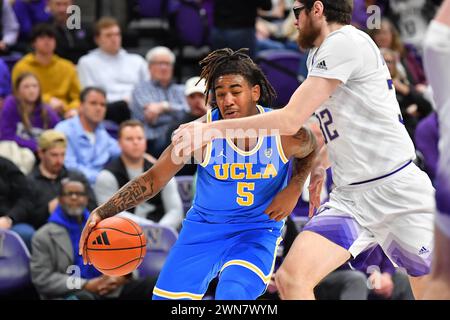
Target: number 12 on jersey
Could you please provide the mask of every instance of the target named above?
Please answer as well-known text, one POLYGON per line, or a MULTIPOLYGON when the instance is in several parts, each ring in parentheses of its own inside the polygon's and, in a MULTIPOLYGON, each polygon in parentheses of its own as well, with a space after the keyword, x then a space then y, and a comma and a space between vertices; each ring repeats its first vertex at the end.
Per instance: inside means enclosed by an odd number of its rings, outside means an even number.
POLYGON ((254 196, 252 192, 250 191, 254 191, 255 184, 254 182, 250 183, 244 182, 238 182, 237 185, 237 193, 238 197, 236 198, 236 202, 241 206, 251 206, 254 202, 254 196))
POLYGON ((339 137, 339 133, 335 130, 330 128, 333 123, 333 120, 331 112, 327 109, 323 109, 319 114, 316 113, 315 115, 319 121, 321 130, 325 140, 325 143, 331 142, 333 140, 339 137))

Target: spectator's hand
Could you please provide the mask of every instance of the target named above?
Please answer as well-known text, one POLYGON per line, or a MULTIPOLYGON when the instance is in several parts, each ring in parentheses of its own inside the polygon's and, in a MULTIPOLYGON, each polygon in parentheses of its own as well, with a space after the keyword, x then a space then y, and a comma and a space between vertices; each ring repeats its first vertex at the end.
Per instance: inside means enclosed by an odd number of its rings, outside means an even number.
POLYGON ((12 226, 12 219, 7 216, 1 216, 0 219, 0 229, 10 229, 12 226))
POLYGON ((108 294, 112 292, 121 286, 125 283, 127 279, 124 277, 115 277, 103 275, 103 281, 100 283, 99 288, 99 294, 103 296, 108 294))
POLYGON ((54 199, 48 202, 48 211, 51 215, 53 213, 59 203, 59 202, 58 198, 54 198, 54 199))
POLYGON ((86 249, 86 244, 88 237, 90 233, 97 223, 98 223, 103 219, 96 213, 95 209, 90 215, 83 229, 80 240, 79 245, 79 255, 82 255, 83 259, 83 263, 86 264, 88 263, 91 264, 88 260, 86 249))
POLYGON ((7 51, 7 46, 5 42, 4 41, 0 41, 0 51, 7 51))
POLYGON ((394 78, 393 81, 394 86, 396 91, 400 93, 405 96, 409 95, 410 91, 410 87, 407 85, 401 82, 401 80, 397 78, 394 78))
POLYGON ((64 118, 66 119, 77 116, 78 115, 78 111, 75 109, 71 109, 64 113, 64 118))
POLYGON ((411 116, 414 117, 420 117, 420 114, 418 110, 418 105, 416 104, 410 104, 406 109, 406 113, 411 116))
POLYGON ((63 101, 55 97, 52 97, 49 102, 48 104, 52 107, 52 109, 61 114, 63 111, 64 105, 63 101))
POLYGON ((289 185, 279 192, 273 199, 269 206, 266 208, 265 213, 269 215, 270 218, 279 221, 291 214, 296 205, 301 194, 301 191, 298 187, 294 189, 293 185, 289 185))
POLYGON ((154 124, 158 119, 161 114, 166 111, 167 108, 164 108, 164 104, 162 102, 160 103, 151 103, 146 106, 144 110, 144 114, 145 118, 149 123, 154 124))
POLYGON ((117 288, 117 281, 112 277, 104 275, 101 276, 90 280, 89 280, 84 287, 84 289, 95 294, 102 295, 102 296, 107 294, 111 292, 117 288))
POLYGON ((373 292, 377 295, 387 299, 391 298, 393 291, 394 287, 394 283, 393 283, 391 274, 387 273, 383 273, 375 272, 370 275, 369 280, 372 285, 373 289, 373 292))
POLYGON ((321 203, 320 197, 324 181, 325 181, 326 172, 323 167, 317 167, 312 170, 310 179, 310 183, 308 188, 309 192, 309 212, 308 217, 310 218, 314 215, 314 211, 320 207, 321 203))

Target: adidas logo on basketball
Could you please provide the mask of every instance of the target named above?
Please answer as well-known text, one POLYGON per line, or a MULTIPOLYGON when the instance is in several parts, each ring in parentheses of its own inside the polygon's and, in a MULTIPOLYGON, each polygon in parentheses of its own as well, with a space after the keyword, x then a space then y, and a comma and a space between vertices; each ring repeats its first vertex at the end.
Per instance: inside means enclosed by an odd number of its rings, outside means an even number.
POLYGON ((326 70, 328 70, 325 60, 323 60, 317 64, 316 67, 316 68, 326 70))
POLYGON ((424 253, 429 253, 429 250, 427 248, 423 247, 419 250, 419 255, 426 254, 424 253))
POLYGON ((107 236, 107 232, 105 231, 100 235, 91 243, 94 245, 110 245, 110 244, 109 240, 107 236))

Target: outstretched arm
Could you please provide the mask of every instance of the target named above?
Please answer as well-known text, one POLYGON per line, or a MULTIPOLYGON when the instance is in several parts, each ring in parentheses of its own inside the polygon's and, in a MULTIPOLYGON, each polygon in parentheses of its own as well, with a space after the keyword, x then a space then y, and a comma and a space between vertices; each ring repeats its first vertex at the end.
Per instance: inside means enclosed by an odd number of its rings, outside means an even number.
POLYGON ((92 212, 84 228, 80 239, 79 248, 79 254, 83 254, 83 259, 85 263, 87 262, 85 252, 85 243, 89 234, 98 222, 137 205, 155 196, 184 165, 184 159, 176 158, 171 144, 163 153, 153 167, 129 182, 120 189, 106 202, 92 212))
POLYGON ((299 129, 311 116, 332 94, 341 83, 340 80, 317 77, 312 76, 307 79, 298 87, 285 107, 271 112, 243 118, 218 121, 201 125, 191 123, 180 126, 175 132, 173 139, 174 142, 190 140, 191 144, 201 142, 206 145, 207 141, 203 136, 212 134, 214 138, 224 138, 222 137, 237 138, 245 131, 245 136, 250 137, 265 136, 278 134, 283 135, 295 135, 299 129))
POLYGON ((287 187, 277 194, 265 212, 269 214, 270 218, 279 221, 290 215, 298 201, 304 186, 306 180, 311 171, 312 166, 317 154, 318 145, 315 137, 311 130, 306 127, 302 127, 294 136, 282 136, 282 142, 287 158, 294 157, 292 165, 292 175, 287 187))

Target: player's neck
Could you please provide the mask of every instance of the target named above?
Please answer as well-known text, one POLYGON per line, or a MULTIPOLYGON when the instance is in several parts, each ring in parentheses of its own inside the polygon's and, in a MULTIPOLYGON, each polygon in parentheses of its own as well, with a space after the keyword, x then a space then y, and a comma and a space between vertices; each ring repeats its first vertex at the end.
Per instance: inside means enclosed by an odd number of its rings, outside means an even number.
POLYGON ((317 39, 314 44, 316 47, 320 47, 320 46, 329 35, 330 34, 333 32, 338 30, 345 26, 345 25, 333 22, 334 23, 325 23, 325 25, 322 29, 322 31, 318 38, 317 39))

